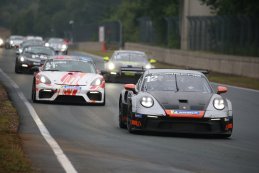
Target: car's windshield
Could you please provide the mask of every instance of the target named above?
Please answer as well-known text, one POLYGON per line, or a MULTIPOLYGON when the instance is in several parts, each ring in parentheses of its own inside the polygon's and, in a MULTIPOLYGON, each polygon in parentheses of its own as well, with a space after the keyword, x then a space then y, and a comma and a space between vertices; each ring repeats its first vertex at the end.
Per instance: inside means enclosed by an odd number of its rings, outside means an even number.
POLYGON ((43 45, 43 42, 39 40, 28 40, 24 42, 23 42, 21 46, 23 47, 31 45, 43 45))
POLYGON ((204 76, 194 74, 190 74, 172 73, 161 73, 157 74, 151 74, 146 76, 144 80, 143 86, 143 90, 148 91, 168 91, 193 92, 199 92, 210 93, 212 92, 210 87, 207 81, 204 76))
POLYGON ((47 47, 28 47, 24 48, 24 53, 37 54, 51 55, 55 55, 55 51, 47 47))
POLYGON ((124 61, 139 62, 143 62, 147 63, 148 62, 147 58, 145 54, 137 53, 130 53, 126 52, 124 53, 118 53, 114 58, 115 61, 124 61))
POLYGON ((49 39, 49 41, 47 42, 52 43, 63 43, 64 42, 63 39, 57 38, 52 38, 54 39, 49 39))
POLYGON ((43 67, 43 70, 46 71, 75 71, 87 73, 96 73, 96 70, 94 64, 90 61, 72 60, 52 60, 54 59, 47 61, 43 67))
POLYGON ((25 38, 21 36, 11 36, 10 39, 13 40, 23 40, 25 38))

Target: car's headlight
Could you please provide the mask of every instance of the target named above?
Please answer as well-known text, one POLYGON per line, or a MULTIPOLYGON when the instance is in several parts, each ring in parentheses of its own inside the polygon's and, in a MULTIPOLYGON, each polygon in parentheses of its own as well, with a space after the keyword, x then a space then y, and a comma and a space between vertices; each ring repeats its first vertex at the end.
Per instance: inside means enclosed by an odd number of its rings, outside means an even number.
POLYGON ((4 42, 3 39, 0 38, 0 44, 1 46, 4 42))
POLYGON ((40 76, 40 82, 46 84, 51 84, 51 81, 45 76, 40 76))
POLYGON ((25 57, 21 56, 20 59, 21 62, 25 61, 25 57))
POLYGON ((51 45, 49 43, 45 43, 45 46, 48 47, 51 45))
POLYGON ((10 43, 11 44, 15 43, 11 40, 10 43))
POLYGON ((20 48, 18 49, 19 53, 22 53, 23 50, 20 48))
POLYGON ((108 69, 110 70, 114 70, 115 68, 115 67, 114 63, 110 62, 109 64, 108 62, 108 69))
POLYGON ((98 86, 103 85, 101 84, 105 81, 101 78, 98 78, 94 80, 91 84, 91 86, 98 86))
POLYGON ((221 98, 215 98, 213 102, 214 107, 219 110, 221 110, 225 108, 224 100, 221 98))
POLYGON ((140 102, 142 106, 149 108, 153 106, 154 105, 154 101, 151 97, 147 96, 145 96, 141 98, 140 102))
POLYGON ((61 48, 62 50, 66 50, 67 49, 67 45, 63 44, 61 48))
POLYGON ((151 69, 153 67, 149 64, 147 64, 146 66, 145 64, 145 69, 151 69))

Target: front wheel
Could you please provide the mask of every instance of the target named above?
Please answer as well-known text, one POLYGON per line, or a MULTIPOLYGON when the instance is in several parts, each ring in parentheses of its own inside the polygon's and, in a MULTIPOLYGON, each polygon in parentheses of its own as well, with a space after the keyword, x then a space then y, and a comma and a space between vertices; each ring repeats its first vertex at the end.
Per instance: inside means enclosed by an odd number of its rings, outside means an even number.
POLYGON ((123 116, 125 116, 124 113, 123 104, 120 99, 119 108, 119 127, 123 129, 126 129, 127 127, 124 121, 123 120, 123 116))
POLYGON ((135 131, 132 126, 131 119, 132 121, 132 113, 133 115, 132 110, 132 106, 130 103, 128 107, 128 112, 127 125, 127 129, 129 133, 135 133, 135 131))
POLYGON ((36 87, 35 80, 32 85, 32 89, 31 96, 32 102, 36 103, 37 102, 36 97, 36 87))
POLYGON ((21 70, 17 63, 15 65, 15 73, 21 73, 21 70))

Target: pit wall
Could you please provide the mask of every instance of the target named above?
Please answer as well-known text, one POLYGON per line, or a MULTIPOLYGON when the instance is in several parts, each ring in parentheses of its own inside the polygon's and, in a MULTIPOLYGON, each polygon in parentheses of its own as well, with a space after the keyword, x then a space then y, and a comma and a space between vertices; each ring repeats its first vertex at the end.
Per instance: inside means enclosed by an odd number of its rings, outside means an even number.
POLYGON ((247 57, 241 56, 225 55, 208 53, 193 51, 188 51, 172 49, 169 49, 145 45, 133 43, 125 43, 125 49, 130 50, 138 50, 143 51, 147 53, 160 62, 162 62, 179 66, 184 66, 197 69, 206 69, 210 71, 218 72, 228 74, 238 75, 242 76, 255 78, 259 79, 259 57, 247 57))
MULTIPOLYGON (((259 79, 259 57, 247 57, 241 56, 225 55, 209 53, 193 51, 178 50, 174 49, 169 49, 157 47, 144 45, 135 43, 125 43, 125 49, 132 50, 138 50, 143 51, 147 53, 160 62, 162 62, 179 66, 183 66, 198 69, 208 69, 206 70, 217 72, 242 76, 255 78, 259 79)), ((72 48, 87 52, 98 51, 102 51, 102 44, 98 42, 81 42, 79 43, 75 43, 70 47, 72 48)))

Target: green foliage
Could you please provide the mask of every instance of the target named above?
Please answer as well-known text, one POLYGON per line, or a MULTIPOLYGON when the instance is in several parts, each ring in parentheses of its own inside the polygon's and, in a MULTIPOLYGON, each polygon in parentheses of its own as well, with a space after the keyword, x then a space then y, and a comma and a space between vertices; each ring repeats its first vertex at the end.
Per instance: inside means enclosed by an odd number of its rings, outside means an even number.
POLYGON ((210 6, 210 8, 214 10, 220 15, 244 15, 255 16, 259 16, 259 1, 257 0, 216 0, 199 0, 201 1, 205 4, 209 6, 210 6))
POLYGON ((73 19, 75 26, 86 24, 99 22, 99 21, 103 20, 111 8, 115 8, 122 0, 109 0, 109 4, 106 0, 91 1, 93 0, 0 0, 0 24, 10 28, 13 34, 32 35, 36 34, 44 36, 56 35, 57 36, 63 36, 65 32, 71 30, 71 26, 68 22, 73 19))
POLYGON ((161 1, 153 0, 133 0, 135 1, 129 0, 123 0, 122 2, 117 9, 115 9, 113 13, 110 17, 111 20, 119 20, 123 23, 124 37, 125 41, 138 41, 138 18, 146 16, 150 17, 153 22, 155 28, 157 33, 156 42, 161 43, 165 36, 166 30, 166 22, 165 17, 168 16, 178 16, 178 12, 179 2, 178 0, 165 0, 161 1))

